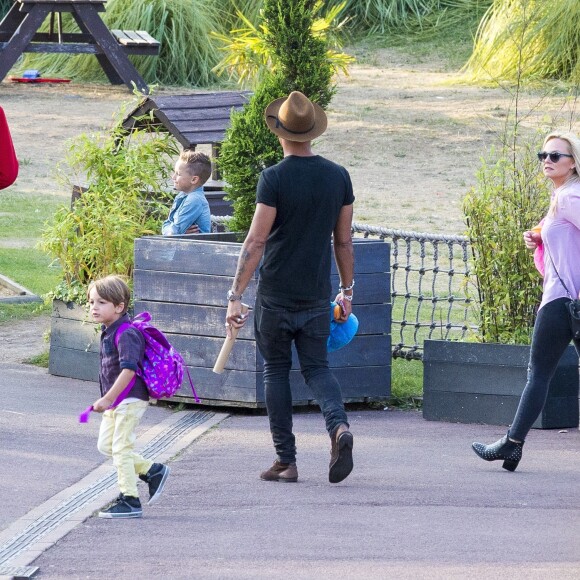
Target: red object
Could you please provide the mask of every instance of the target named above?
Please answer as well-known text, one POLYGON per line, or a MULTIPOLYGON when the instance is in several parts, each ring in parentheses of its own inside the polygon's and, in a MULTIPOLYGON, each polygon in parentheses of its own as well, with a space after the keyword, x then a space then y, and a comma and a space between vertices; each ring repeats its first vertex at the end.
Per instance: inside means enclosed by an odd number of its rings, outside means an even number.
POLYGON ((0 106, 0 189, 6 188, 13 184, 18 175, 19 166, 6 117, 2 108, 0 106))
POLYGON ((70 79, 54 78, 26 78, 12 77, 9 79, 13 82, 26 83, 66 83, 70 82, 70 79))

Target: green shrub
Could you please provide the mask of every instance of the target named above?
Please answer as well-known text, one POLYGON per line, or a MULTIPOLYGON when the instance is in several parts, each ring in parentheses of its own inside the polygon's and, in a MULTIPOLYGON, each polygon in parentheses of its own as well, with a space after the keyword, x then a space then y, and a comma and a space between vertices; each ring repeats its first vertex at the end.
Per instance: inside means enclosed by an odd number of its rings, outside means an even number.
POLYGON ((247 232, 255 209, 256 188, 260 171, 280 161, 282 153, 277 137, 269 131, 263 117, 264 110, 271 100, 287 95, 294 90, 299 90, 325 109, 335 92, 332 83, 333 70, 328 58, 325 39, 312 33, 312 23, 318 3, 312 0, 265 0, 262 13, 264 41, 271 49, 274 71, 266 74, 242 112, 234 115, 220 152, 219 167, 227 184, 226 191, 233 204, 233 218, 228 226, 232 231, 247 232))
POLYGON ((174 139, 167 134, 150 134, 137 130, 128 137, 119 125, 106 134, 92 135, 82 134, 71 143, 65 163, 59 169, 59 173, 69 185, 78 184, 85 174, 89 187, 73 205, 60 207, 42 233, 40 247, 60 264, 64 281, 47 297, 78 301, 83 298, 86 285, 89 281, 110 274, 131 276, 133 267, 133 253, 134 239, 143 235, 159 233, 162 220, 166 217, 171 195, 163 190, 178 150, 174 139))
POLYGON ((232 231, 244 233, 248 231, 255 208, 256 187, 261 170, 280 161, 283 156, 276 136, 267 129, 263 115, 265 107, 273 100, 285 94, 278 80, 269 75, 256 90, 251 99, 242 112, 232 115, 232 121, 220 150, 219 167, 225 180, 225 191, 233 206, 233 216, 227 227, 232 231))
POLYGON ((335 91, 332 81, 334 70, 329 59, 326 38, 313 33, 313 21, 322 4, 319 0, 264 0, 265 42, 272 47, 272 59, 275 64, 274 69, 281 82, 285 84, 285 95, 294 90, 300 90, 323 108, 327 107, 335 91))
POLYGON ((464 208, 467 219, 468 231, 474 255, 474 273, 477 279, 477 288, 480 312, 479 329, 481 341, 491 342, 529 344, 535 318, 535 311, 541 298, 542 284, 530 254, 523 242, 522 233, 539 223, 546 211, 549 201, 547 186, 540 173, 536 156, 538 137, 532 143, 523 139, 513 147, 506 144, 498 152, 492 151, 490 157, 493 161, 484 161, 477 175, 477 184, 465 199, 464 208))

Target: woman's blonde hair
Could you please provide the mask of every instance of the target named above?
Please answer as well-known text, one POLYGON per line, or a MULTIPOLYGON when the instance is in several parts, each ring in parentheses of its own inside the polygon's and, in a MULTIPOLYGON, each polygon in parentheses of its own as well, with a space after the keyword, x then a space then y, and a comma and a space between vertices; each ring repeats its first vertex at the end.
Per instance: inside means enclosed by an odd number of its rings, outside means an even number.
POLYGON ((130 289, 122 277, 115 275, 111 275, 94 281, 89 284, 87 291, 87 298, 89 298, 90 292, 94 288, 100 297, 108 302, 112 303, 116 306, 123 304, 124 308, 123 314, 128 311, 130 300, 130 289))
MULTIPOLYGON (((570 149, 570 153, 573 157, 575 164, 573 173, 567 178, 565 183, 576 182, 580 182, 579 168, 580 166, 580 139, 573 133, 569 131, 553 131, 546 136, 544 140, 542 149, 545 150, 547 144, 550 140, 557 139, 563 140, 567 142, 570 149)), ((552 200, 549 212, 551 215, 555 214, 557 208, 558 194, 556 193, 552 200)))

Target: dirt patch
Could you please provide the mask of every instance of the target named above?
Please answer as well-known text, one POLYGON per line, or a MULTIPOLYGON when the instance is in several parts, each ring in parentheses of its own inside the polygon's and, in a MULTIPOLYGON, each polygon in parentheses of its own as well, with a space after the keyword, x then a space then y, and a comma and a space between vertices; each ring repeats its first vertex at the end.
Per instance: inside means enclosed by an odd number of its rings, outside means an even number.
POLYGON ((0 240, 0 247, 3 248, 17 249, 32 248, 36 246, 37 240, 33 239, 18 238, 16 239, 8 239, 0 240))
POLYGON ((50 327, 50 316, 41 316, 29 320, 6 323, 1 326, 0 331, 2 339, 2 348, 0 348, 0 363, 22 363, 33 357, 48 351, 48 343, 47 338, 50 327))
MULTIPOLYGON (((465 228, 461 202, 475 181, 475 175, 481 159, 498 142, 512 99, 503 89, 489 89, 452 84, 458 79, 455 72, 436 71, 433 63, 414 63, 396 51, 383 50, 374 53, 373 62, 352 67, 350 76, 340 81, 336 97, 332 103, 328 132, 318 151, 344 164, 350 170, 357 199, 355 206, 355 220, 383 226, 424 232, 462 234, 465 228)), ((559 115, 562 99, 552 99, 528 116, 520 129, 525 132, 535 131, 544 121, 559 115)), ((540 96, 526 95, 520 104, 522 112, 537 105, 540 96)))

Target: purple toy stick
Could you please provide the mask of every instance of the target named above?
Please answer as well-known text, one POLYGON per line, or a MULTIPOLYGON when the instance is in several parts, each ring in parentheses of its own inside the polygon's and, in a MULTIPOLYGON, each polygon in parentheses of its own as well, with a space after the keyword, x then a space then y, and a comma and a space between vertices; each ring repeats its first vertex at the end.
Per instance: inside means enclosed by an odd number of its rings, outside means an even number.
POLYGON ((88 407, 79 415, 79 422, 82 423, 88 423, 90 415, 90 414, 93 410, 93 406, 92 405, 88 407))

